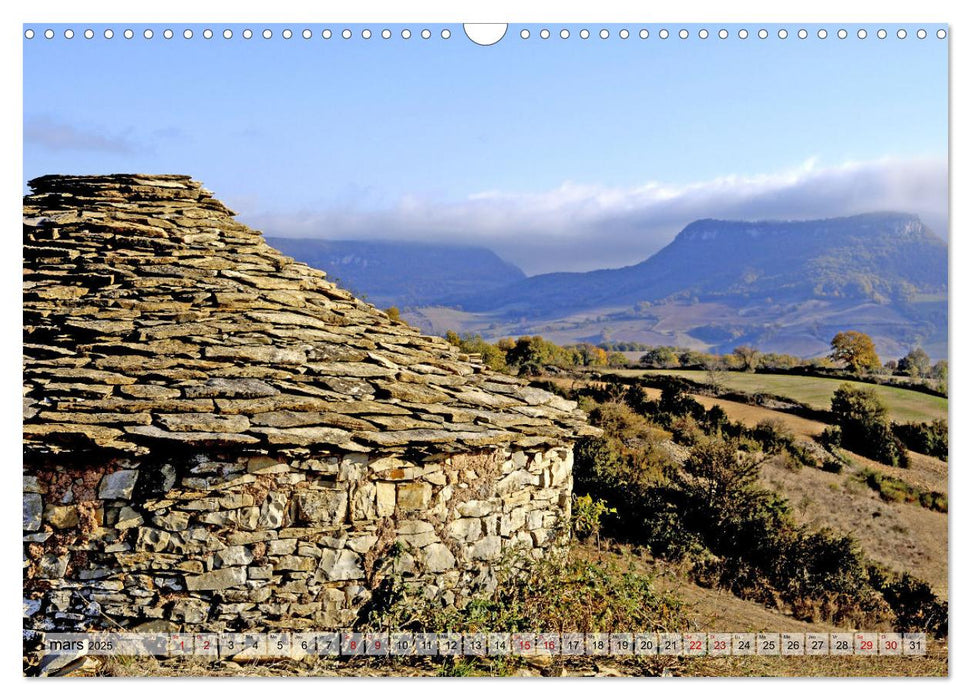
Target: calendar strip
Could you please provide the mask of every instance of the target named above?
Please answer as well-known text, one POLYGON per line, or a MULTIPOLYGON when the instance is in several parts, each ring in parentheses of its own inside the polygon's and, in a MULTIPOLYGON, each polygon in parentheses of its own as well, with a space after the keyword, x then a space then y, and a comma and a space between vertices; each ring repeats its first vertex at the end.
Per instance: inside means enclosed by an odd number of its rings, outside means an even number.
POLYGON ((529 632, 499 633, 341 632, 258 633, 66 633, 45 635, 45 653, 52 655, 142 656, 165 657, 190 656, 235 659, 268 659, 316 657, 421 656, 445 657, 548 656, 681 656, 685 657, 722 656, 923 656, 927 654, 926 634, 885 632, 825 633, 762 632, 758 633, 668 632, 570 633, 529 632))

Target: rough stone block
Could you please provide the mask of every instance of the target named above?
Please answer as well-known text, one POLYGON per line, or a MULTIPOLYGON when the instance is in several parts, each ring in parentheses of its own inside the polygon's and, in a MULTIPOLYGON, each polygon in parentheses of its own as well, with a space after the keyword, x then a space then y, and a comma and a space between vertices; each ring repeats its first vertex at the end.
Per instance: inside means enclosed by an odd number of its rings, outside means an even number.
POLYGON ((397 530, 398 538, 408 544, 417 547, 423 547, 428 544, 438 541, 438 537, 435 533, 434 528, 431 523, 419 520, 406 520, 399 523, 397 530))
POLYGON ((273 569, 277 571, 313 571, 316 567, 317 563, 314 558, 306 556, 297 556, 290 555, 281 557, 273 564, 273 569))
POLYGON ((201 624, 207 621, 209 614, 209 603, 203 600, 194 598, 180 598, 174 602, 171 612, 171 619, 176 622, 181 622, 189 624, 201 624))
POLYGON ((447 482, 447 476, 441 471, 427 474, 423 477, 425 481, 431 484, 439 486, 444 486, 447 482))
POLYGON ((40 578, 51 579, 55 579, 62 578, 66 571, 69 557, 66 555, 59 556, 51 553, 47 553, 42 556, 39 561, 37 567, 37 573, 40 578))
POLYGON ((245 567, 234 567, 233 568, 219 569, 197 576, 185 576, 186 588, 191 591, 212 591, 223 590, 244 584, 247 580, 245 567))
POLYGON ((512 510, 508 513, 503 515, 500 519, 499 534, 504 537, 510 536, 515 532, 520 530, 525 526, 526 520, 526 509, 520 507, 512 510))
POLYGON ((499 536, 488 536, 483 538, 474 544, 472 554, 473 558, 478 560, 491 561, 500 557, 502 541, 499 536))
POLYGON ((461 516, 466 517, 478 518, 488 515, 493 511, 494 505, 488 501, 480 500, 475 500, 458 504, 456 509, 461 516))
POLYGON ((171 534, 165 530, 143 527, 138 530, 138 532, 135 549, 140 552, 161 552, 165 550, 172 538, 171 534))
POLYGON ((376 489, 374 484, 370 482, 362 482, 353 492, 353 497, 351 503, 351 511, 352 521, 373 520, 376 518, 376 489))
POLYGON ((191 574, 200 574, 205 571, 205 567, 201 561, 195 560, 187 560, 177 563, 174 567, 176 570, 191 574))
POLYGON ((398 485, 397 496, 397 505, 403 511, 415 511, 427 508, 431 500, 432 489, 430 485, 425 483, 403 483, 398 485))
POLYGON ((293 554, 296 550, 298 540, 289 538, 270 541, 267 545, 267 553, 273 556, 286 555, 293 554))
POLYGON ((527 486, 532 485, 535 476, 526 470, 522 469, 513 472, 499 479, 496 485, 496 491, 501 495, 517 492, 527 486))
POLYGON ((205 513, 197 517, 197 522, 204 524, 220 526, 224 526, 234 521, 235 512, 230 511, 217 511, 215 512, 205 513))
POLYGON ((554 459, 551 464, 551 485, 555 487, 564 485, 572 473, 572 459, 568 460, 554 459))
POLYGON ((318 576, 324 581, 343 581, 363 578, 364 573, 360 566, 360 557, 352 551, 346 549, 338 550, 328 550, 324 551, 319 563, 318 576))
POLYGON ((368 466, 369 471, 373 473, 380 474, 382 479, 388 476, 380 473, 394 469, 403 470, 415 465, 397 457, 384 457, 372 460, 368 466))
POLYGON ((342 523, 346 518, 348 500, 347 491, 343 489, 324 489, 326 490, 301 491, 296 496, 298 519, 304 523, 316 525, 329 525, 342 523))
POLYGON ((273 569, 272 566, 249 566, 247 572, 248 580, 252 581, 263 580, 268 580, 272 578, 273 569))
POLYGON ((530 490, 523 488, 519 490, 502 496, 502 501, 504 510, 508 510, 514 507, 524 505, 529 502, 531 495, 530 490))
POLYGON ((23 493, 23 529, 29 531, 36 531, 41 527, 43 510, 44 509, 42 495, 35 493, 23 493))
POLYGON ((245 566, 249 564, 253 561, 253 556, 248 547, 240 545, 227 547, 217 552, 214 556, 215 567, 219 568, 241 566, 245 566))
POLYGON ((414 574, 416 571, 416 564, 415 559, 409 552, 401 552, 394 561, 393 566, 393 572, 400 575, 405 574, 414 574))
POLYGON ((240 529, 247 531, 254 531, 260 528, 260 509, 254 506, 252 507, 245 507, 235 511, 234 521, 240 529))
POLYGON ((337 481, 347 481, 356 482, 362 480, 367 473, 369 457, 366 453, 349 453, 342 458, 338 470, 337 481))
POLYGON ((283 524, 287 501, 287 494, 280 491, 274 491, 267 494, 267 498, 260 510, 260 514, 257 527, 265 529, 273 529, 280 528, 283 524))
POLYGON ((347 547, 360 554, 364 554, 369 551, 376 544, 378 537, 371 535, 365 535, 365 536, 349 538, 347 541, 347 547))
POLYGON ((535 510, 528 513, 527 518, 527 529, 534 530, 542 527, 543 523, 543 511, 535 510))
POLYGON ((375 483, 376 495, 376 513, 377 517, 387 517, 393 515, 396 502, 396 487, 394 483, 380 481, 375 483))
POLYGON ((456 561, 450 550, 444 544, 438 543, 432 543, 422 549, 425 568, 429 571, 434 573, 447 571, 455 565, 456 561))
POLYGON ((138 475, 137 470, 118 470, 102 477, 99 487, 98 496, 103 500, 114 500, 118 499, 127 500, 131 498, 138 475))
POLYGON ((245 493, 234 493, 219 498, 218 502, 221 509, 230 510, 254 505, 254 498, 251 494, 245 493))
POLYGON ((266 455, 256 455, 248 458, 247 463, 247 471, 252 474, 265 474, 285 472, 289 469, 288 465, 282 462, 277 458, 266 455))
POLYGON ((476 518, 460 518, 453 521, 446 526, 446 532, 455 539, 467 542, 477 540, 482 534, 482 524, 480 520, 476 518))
POLYGON ((120 530, 128 529, 142 525, 144 520, 142 515, 129 506, 123 506, 119 512, 115 527, 120 530))
POLYGON ((528 456, 523 450, 517 450, 512 453, 511 458, 511 462, 516 470, 520 470, 525 468, 528 462, 528 456))

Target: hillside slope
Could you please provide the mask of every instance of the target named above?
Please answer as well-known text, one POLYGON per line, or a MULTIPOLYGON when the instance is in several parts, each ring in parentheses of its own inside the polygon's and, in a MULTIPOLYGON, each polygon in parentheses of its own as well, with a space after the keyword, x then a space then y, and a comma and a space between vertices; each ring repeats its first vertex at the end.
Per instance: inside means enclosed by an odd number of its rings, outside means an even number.
POLYGON ((730 299, 741 301, 803 302, 809 299, 853 300, 898 305, 911 303, 918 294, 945 294, 947 287, 947 245, 914 215, 894 213, 876 213, 828 220, 751 222, 702 220, 690 224, 667 246, 643 262, 628 267, 580 273, 553 273, 525 279, 487 297, 451 299, 468 311, 488 311, 535 318, 563 317, 585 309, 659 301, 671 298, 730 299))
POLYGON ((485 293, 525 279, 525 274, 516 266, 504 261, 491 251, 480 247, 408 242, 376 241, 337 241, 310 239, 266 237, 269 244, 299 261, 326 272, 331 280, 339 281, 341 285, 378 307, 423 305, 434 302, 444 296, 469 296, 477 298, 485 293))
POLYGON ((855 329, 871 335, 881 356, 896 359, 919 344, 935 358, 947 357, 948 327, 947 319, 948 245, 912 214, 876 213, 843 218, 813 221, 753 222, 702 220, 687 226, 669 245, 645 261, 628 267, 579 273, 546 274, 522 280, 485 295, 452 295, 410 313, 408 320, 433 334, 449 329, 480 333, 489 339, 538 333, 561 344, 580 342, 634 341, 655 345, 674 345, 725 353, 746 343, 766 352, 781 352, 809 358, 827 354, 831 338, 840 330, 855 329))

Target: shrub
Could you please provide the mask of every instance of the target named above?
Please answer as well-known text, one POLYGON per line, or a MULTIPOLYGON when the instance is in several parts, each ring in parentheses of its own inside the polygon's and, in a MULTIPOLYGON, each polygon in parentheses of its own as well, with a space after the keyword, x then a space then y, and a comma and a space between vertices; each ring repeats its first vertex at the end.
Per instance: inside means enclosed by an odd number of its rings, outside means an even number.
POLYGON ((596 535, 599 543, 599 534, 601 527, 601 520, 604 515, 616 514, 616 508, 611 508, 602 499, 595 499, 588 494, 580 496, 574 494, 573 498, 572 523, 574 534, 583 539, 596 535))
POLYGON ((830 450, 838 449, 842 444, 842 432, 839 426, 828 426, 816 438, 821 445, 830 450))
POLYGON ((601 632, 648 629, 681 629, 686 623, 679 600, 673 596, 656 592, 650 578, 611 564, 598 564, 565 554, 554 555, 538 560, 521 553, 511 553, 497 567, 498 576, 493 591, 475 596, 460 608, 426 598, 422 585, 392 574, 382 580, 379 589, 359 614, 358 627, 365 630, 485 632, 552 631, 601 632))
POLYGON ((726 413, 720 405, 714 404, 707 412, 704 417, 703 421, 705 432, 710 435, 720 433, 730 422, 726 413))
POLYGON ((795 440, 794 435, 782 421, 777 419, 760 421, 750 433, 751 437, 761 444, 764 451, 768 454, 778 454, 786 450, 792 451, 795 440))
POLYGON ((879 590, 893 611, 896 617, 895 629, 906 632, 926 632, 939 637, 948 635, 948 604, 937 597, 927 583, 906 573, 900 574, 887 571, 884 567, 873 566, 870 570, 870 580, 872 585, 879 590))
POLYGON ((506 352, 498 346, 487 342, 478 334, 467 334, 460 336, 453 331, 446 331, 446 340, 466 353, 479 354, 485 365, 496 371, 504 372, 508 371, 506 352))
POLYGON ((685 415, 674 418, 671 423, 670 428, 673 438, 676 443, 688 446, 692 446, 698 443, 702 436, 702 432, 694 418, 689 415, 685 415))
POLYGON ((894 435, 887 417, 887 408, 880 402, 873 388, 856 388, 848 384, 842 384, 834 393, 831 403, 831 411, 841 429, 841 446, 891 466, 906 468, 909 462, 903 443, 894 435))
MULTIPOLYGON (((869 563, 853 539, 797 525, 786 500, 760 486, 759 473, 766 446, 783 445, 788 460, 818 464, 814 454, 771 423, 749 430, 737 423, 723 422, 702 409, 674 383, 659 401, 643 403, 651 418, 670 427, 682 441, 689 434, 694 442, 680 469, 659 445, 660 435, 647 418, 633 412, 627 404, 593 406, 591 420, 605 429, 603 437, 580 440, 575 451, 574 481, 576 493, 601 500, 617 513, 603 516, 603 532, 620 540, 649 547, 654 556, 689 563, 691 574, 701 584, 727 588, 738 596, 789 611, 803 619, 867 626, 893 621, 907 606, 894 608, 868 580, 869 563), (701 426, 710 429, 716 424, 721 428, 708 435, 699 434, 701 426)), ((833 471, 842 470, 838 452, 822 466, 833 471)))
POLYGON ((879 494, 882 499, 889 502, 896 502, 917 504, 929 509, 947 513, 947 495, 934 491, 925 491, 898 478, 869 469, 864 469, 858 474, 857 478, 879 494))
POLYGON ((822 463, 821 469, 826 472, 837 474, 842 473, 844 466, 838 459, 827 459, 822 463))
POLYGON ((685 381, 675 377, 666 378, 661 387, 661 395, 657 405, 658 410, 662 418, 669 418, 681 416, 690 416, 696 419, 702 419, 706 412, 703 406, 697 401, 687 394, 691 386, 685 381))
POLYGON ((946 461, 948 457, 948 425, 946 420, 938 419, 928 423, 922 422, 911 422, 902 424, 894 423, 892 427, 894 434, 908 449, 935 457, 946 461))

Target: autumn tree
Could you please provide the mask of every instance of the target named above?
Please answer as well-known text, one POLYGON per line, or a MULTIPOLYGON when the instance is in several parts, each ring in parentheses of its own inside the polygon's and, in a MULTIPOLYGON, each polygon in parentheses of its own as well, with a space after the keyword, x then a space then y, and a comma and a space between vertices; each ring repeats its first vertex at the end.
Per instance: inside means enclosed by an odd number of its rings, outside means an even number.
POLYGON ((497 347, 505 353, 507 353, 515 347, 516 342, 513 338, 509 337, 501 338, 497 341, 497 347))
POLYGON ((881 365, 873 341, 869 336, 858 331, 851 330, 838 333, 834 336, 831 342, 832 352, 830 358, 836 361, 843 362, 855 373, 861 373, 867 370, 878 369, 881 365))
POLYGON ((581 364, 585 366, 603 366, 607 364, 608 356, 607 352, 602 348, 593 345, 589 343, 585 343, 577 345, 573 348, 578 355, 581 364))
POLYGON ((758 368, 762 355, 756 348, 749 346, 739 346, 733 349, 732 353, 744 371, 753 372, 758 368))
POLYGON ((622 352, 610 352, 607 357, 607 366, 614 368, 626 367, 628 364, 628 359, 622 352))
POLYGON ((480 355, 482 362, 493 370, 505 372, 508 368, 506 359, 507 353, 499 346, 486 342, 480 335, 467 333, 461 336, 454 331, 448 330, 445 335, 446 340, 451 344, 459 348, 462 352, 480 355))
POLYGON ((578 354, 575 356, 574 352, 560 347, 540 336, 523 336, 517 339, 511 349, 506 352, 506 359, 509 364, 517 367, 520 375, 540 375, 545 365, 557 365, 564 366, 577 363, 578 354))

